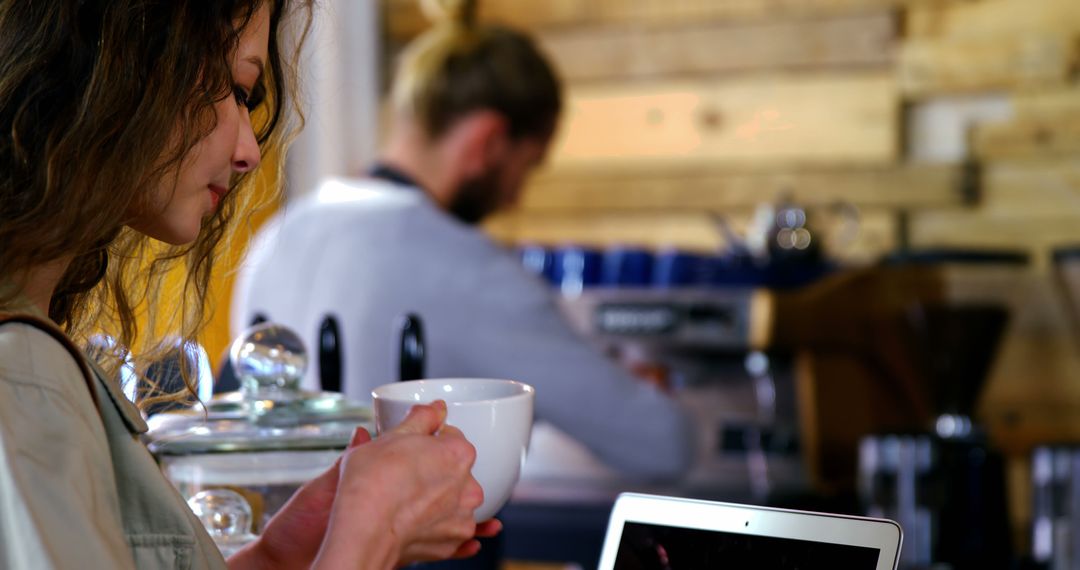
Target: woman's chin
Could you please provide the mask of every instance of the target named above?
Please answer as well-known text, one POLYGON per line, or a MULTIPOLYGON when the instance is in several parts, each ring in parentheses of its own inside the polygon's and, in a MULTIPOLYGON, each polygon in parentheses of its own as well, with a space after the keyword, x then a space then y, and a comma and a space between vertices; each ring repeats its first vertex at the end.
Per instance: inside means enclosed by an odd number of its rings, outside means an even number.
POLYGON ((198 239, 202 228, 202 220, 193 226, 187 225, 180 226, 176 225, 129 224, 130 228, 150 238, 170 245, 179 246, 189 245, 198 239))

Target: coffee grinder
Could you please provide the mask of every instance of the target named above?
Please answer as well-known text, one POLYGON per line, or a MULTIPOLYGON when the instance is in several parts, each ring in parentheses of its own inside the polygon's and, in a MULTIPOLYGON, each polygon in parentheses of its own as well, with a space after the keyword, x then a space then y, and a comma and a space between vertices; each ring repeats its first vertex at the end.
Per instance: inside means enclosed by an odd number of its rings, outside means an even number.
MULTIPOLYGON (((1080 568, 1080 483, 1080 447, 1074 441, 1049 443, 1033 449, 1031 462, 1032 488, 1031 567, 1049 570, 1075 570, 1080 568)), ((1056 247, 1052 256, 1054 264, 1054 279, 1067 310, 1066 314, 1071 327, 1068 332, 1074 342, 1080 343, 1080 245, 1056 247)))
POLYGON ((909 353, 934 414, 933 425, 920 432, 878 434, 862 438, 859 453, 859 493, 868 515, 896 519, 906 531, 900 568, 990 568, 1007 566, 1012 558, 1004 459, 989 443, 986 433, 973 418, 979 395, 991 370, 999 344, 1007 328, 1010 312, 1008 273, 1027 264, 1025 256, 955 251, 910 255, 892 262, 897 270, 914 272, 940 282, 934 293, 916 290, 900 317, 907 332, 909 353), (962 275, 973 294, 966 295, 950 284, 949 275, 962 275), (997 298, 993 278, 980 285, 980 274, 996 276, 997 298))

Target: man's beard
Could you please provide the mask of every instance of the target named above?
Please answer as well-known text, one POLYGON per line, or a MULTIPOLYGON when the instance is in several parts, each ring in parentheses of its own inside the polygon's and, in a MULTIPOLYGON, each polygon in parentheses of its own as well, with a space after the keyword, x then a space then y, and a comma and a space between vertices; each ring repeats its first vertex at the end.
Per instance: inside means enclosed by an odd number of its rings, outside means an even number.
POLYGON ((494 168, 483 174, 470 180, 463 182, 454 198, 448 206, 448 212, 461 222, 470 225, 476 225, 488 216, 496 212, 499 207, 499 181, 501 177, 501 168, 494 168))

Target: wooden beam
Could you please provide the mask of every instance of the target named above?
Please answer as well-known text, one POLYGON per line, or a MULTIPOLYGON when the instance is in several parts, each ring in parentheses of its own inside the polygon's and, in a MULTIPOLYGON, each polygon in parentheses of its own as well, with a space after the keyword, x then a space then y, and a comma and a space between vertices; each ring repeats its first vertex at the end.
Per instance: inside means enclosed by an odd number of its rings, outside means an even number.
POLYGON ((1031 254, 1033 268, 1044 271, 1050 264, 1049 254, 1052 248, 1064 244, 1080 242, 1080 226, 1077 222, 1077 214, 1073 211, 1064 211, 1054 217, 1023 218, 1009 215, 989 215, 977 212, 923 212, 913 217, 911 224, 911 244, 916 247, 947 247, 1021 250, 1031 254))
MULTIPOLYGON (((516 211, 503 214, 485 224, 485 229, 494 239, 507 244, 537 243, 552 246, 576 244, 599 248, 621 245, 629 245, 658 250, 673 248, 710 253, 719 252, 728 246, 728 236, 720 227, 719 216, 701 212, 664 210, 649 212, 538 212, 516 211)), ((852 263, 870 263, 896 248, 896 219, 888 212, 866 212, 861 215, 857 233, 851 234, 834 219, 815 214, 810 225, 830 258, 852 263)), ((752 223, 752 213, 748 211, 728 212, 723 217, 735 236, 746 236, 752 223)))
POLYGON ((492 18, 514 23, 552 26, 573 24, 627 22, 642 23, 738 20, 841 13, 901 5, 904 0, 636 0, 590 0, 586 1, 514 0, 499 0, 487 3, 487 13, 492 18))
POLYGON ((1062 83, 1069 76, 1080 55, 1080 3, 1073 0, 982 0, 933 5, 927 4, 912 7, 907 11, 905 33, 908 39, 901 53, 901 77, 905 92, 914 95, 930 93, 1001 88, 1028 87, 1062 83))
MULTIPOLYGON (((989 163, 985 168, 983 175, 983 200, 977 212, 991 219, 1025 220, 1035 222, 1040 219, 1056 220, 1064 216, 1080 222, 1080 153, 1068 160, 1012 160, 989 163)), ((1031 237, 1038 240, 1041 233, 1031 237)), ((1080 229, 1075 233, 1080 237, 1080 229)))
POLYGON ((974 148, 979 157, 985 159, 996 159, 1021 157, 1080 156, 1080 114, 1059 116, 1055 118, 1021 119, 999 124, 986 124, 976 127, 973 133, 974 148))
POLYGON ((1077 60, 1076 40, 1071 34, 1042 34, 989 36, 972 39, 952 40, 915 39, 905 42, 901 48, 899 60, 899 73, 901 88, 906 95, 919 96, 947 93, 996 89, 1027 88, 1061 85, 1067 81, 1077 60))
MULTIPOLYGON (((758 20, 781 18, 844 14, 901 7, 950 3, 956 0, 658 0, 485 0, 480 3, 480 17, 482 21, 496 22, 532 30, 573 26, 624 24, 700 23, 705 22, 758 20)), ((387 26, 392 38, 400 41, 409 39, 430 25, 419 9, 419 0, 382 0, 388 21, 387 26)))
POLYGON ((655 249, 677 248, 695 251, 719 251, 725 241, 714 218, 704 213, 684 212, 622 213, 569 213, 543 214, 512 212, 498 216, 485 224, 485 228, 494 239, 507 244, 538 243, 554 246, 562 244, 576 244, 600 248, 618 244, 631 245, 655 249))
POLYGON ((889 73, 833 74, 759 76, 726 81, 669 80, 639 84, 617 83, 572 87, 551 162, 559 166, 582 165, 620 167, 631 165, 663 165, 814 164, 877 165, 894 163, 899 155, 899 98, 893 76, 889 73))
POLYGON ((1012 115, 1009 119, 978 124, 969 133, 977 157, 990 160, 1051 157, 1080 157, 1080 87, 1069 85, 1064 88, 1020 91, 1008 96, 1012 106, 1012 115))
POLYGON ((923 3, 909 7, 906 16, 905 35, 910 38, 924 38, 955 39, 997 37, 1015 35, 1074 34, 1080 31, 1080 4, 1074 0, 980 0, 970 1, 923 3))
POLYGON ((799 204, 820 205, 844 201, 862 208, 899 209, 947 208, 959 206, 973 181, 962 167, 941 165, 874 168, 765 170, 726 171, 713 168, 688 169, 552 170, 543 172, 530 183, 522 199, 521 210, 538 212, 559 210, 584 211, 623 211, 669 209, 673 210, 726 211, 752 208, 759 203, 775 203, 786 197, 799 204))
POLYGON ((1057 217, 1025 218, 983 215, 978 212, 927 212, 916 215, 912 225, 912 238, 914 246, 946 246, 1026 250, 1032 252, 1037 265, 1046 267, 1051 248, 1061 245, 1080 242, 1080 229, 1075 212, 1061 212, 1057 217))
POLYGON ((1018 92, 1011 95, 1015 113, 1017 118, 1052 118, 1067 115, 1080 116, 1080 84, 1073 83, 1062 89, 1056 89, 1018 92))
POLYGON ((885 66, 894 60, 898 29, 895 15, 891 10, 870 13, 832 17, 771 20, 738 25, 728 23, 670 26, 658 26, 563 28, 540 32, 539 39, 564 78, 572 81, 688 74, 701 74, 751 70, 804 69, 841 66, 885 66))

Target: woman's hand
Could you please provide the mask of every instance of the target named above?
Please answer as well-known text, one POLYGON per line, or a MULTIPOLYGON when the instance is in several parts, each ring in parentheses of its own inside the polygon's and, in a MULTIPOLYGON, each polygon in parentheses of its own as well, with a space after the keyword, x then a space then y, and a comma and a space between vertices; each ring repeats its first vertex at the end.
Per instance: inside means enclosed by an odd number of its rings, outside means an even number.
POLYGON ((476 453, 457 429, 443 424, 447 412, 443 402, 426 406, 416 406, 401 425, 372 442, 366 430, 359 430, 335 466, 300 489, 269 523, 258 541, 229 560, 233 569, 259 563, 285 568, 317 566, 331 568, 387 568, 415 561, 474 556, 480 546, 474 537, 494 536, 502 527, 496 519, 477 525, 473 523, 473 510, 482 503, 482 491, 469 473, 476 453))

